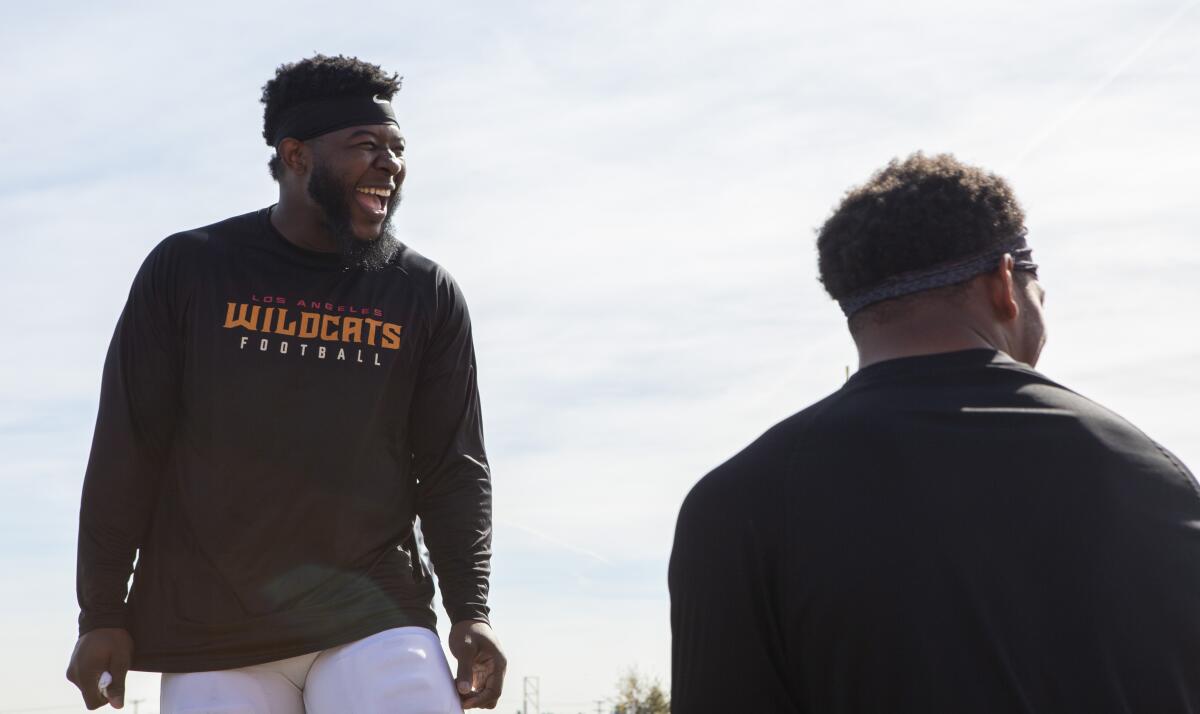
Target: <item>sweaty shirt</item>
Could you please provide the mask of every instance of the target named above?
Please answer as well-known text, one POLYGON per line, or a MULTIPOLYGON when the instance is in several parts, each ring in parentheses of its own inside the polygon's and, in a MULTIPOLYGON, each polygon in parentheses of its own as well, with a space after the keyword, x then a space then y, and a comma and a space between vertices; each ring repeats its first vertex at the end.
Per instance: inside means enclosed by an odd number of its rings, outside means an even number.
POLYGON ((266 209, 169 237, 153 250, 137 274, 106 358, 96 428, 82 495, 77 576, 81 634, 99 627, 125 627, 135 640, 134 669, 177 672, 231 668, 314 652, 398 626, 435 627, 431 581, 414 544, 414 520, 418 515, 451 621, 486 620, 491 530, 491 480, 484 450, 470 322, 462 294, 445 270, 405 246, 382 270, 343 269, 338 255, 298 249, 273 228, 266 209), (137 553, 136 569, 126 602, 126 584, 137 553))
POLYGON ((674 712, 883 713, 1151 712, 1158 714, 1200 711, 1200 500, 1195 479, 1176 458, 1119 417, 997 351, 974 350, 886 361, 865 367, 831 396, 782 422, 697 484, 681 508, 670 566, 674 712))

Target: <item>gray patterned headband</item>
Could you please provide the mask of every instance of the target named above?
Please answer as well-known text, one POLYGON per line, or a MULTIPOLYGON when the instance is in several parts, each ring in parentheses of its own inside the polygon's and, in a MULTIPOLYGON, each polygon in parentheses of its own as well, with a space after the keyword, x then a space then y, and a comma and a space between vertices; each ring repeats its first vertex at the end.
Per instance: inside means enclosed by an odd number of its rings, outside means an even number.
POLYGON ((1006 253, 1012 253, 1014 260, 1014 270, 1036 272, 1038 266, 1031 259, 1032 249, 1027 247, 1025 236, 1022 234, 984 252, 924 269, 899 274, 891 277, 875 287, 837 301, 846 318, 869 306, 882 301, 963 282, 981 274, 995 269, 998 260, 1006 253))

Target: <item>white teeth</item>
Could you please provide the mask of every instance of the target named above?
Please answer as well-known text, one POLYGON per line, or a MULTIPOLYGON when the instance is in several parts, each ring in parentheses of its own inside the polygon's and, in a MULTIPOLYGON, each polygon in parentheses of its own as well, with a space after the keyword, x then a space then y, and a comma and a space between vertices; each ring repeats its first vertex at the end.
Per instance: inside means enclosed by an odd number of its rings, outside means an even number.
POLYGON ((355 190, 368 194, 385 197, 389 197, 391 192, 390 190, 381 188, 367 187, 360 187, 355 190))

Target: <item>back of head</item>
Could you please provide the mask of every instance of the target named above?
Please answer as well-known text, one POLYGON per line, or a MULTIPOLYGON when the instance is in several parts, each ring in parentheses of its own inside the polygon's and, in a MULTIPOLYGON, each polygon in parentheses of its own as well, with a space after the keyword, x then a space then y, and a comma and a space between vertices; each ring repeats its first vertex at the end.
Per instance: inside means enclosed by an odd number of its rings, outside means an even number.
POLYGON ((910 301, 909 295, 925 298, 949 297, 959 285, 983 271, 962 268, 963 264, 996 259, 1018 246, 1023 247, 1024 214, 1007 182, 994 174, 963 163, 950 154, 927 156, 919 152, 901 160, 893 160, 863 185, 850 189, 818 232, 819 274, 825 288, 851 320, 851 330, 867 316, 885 320, 910 301))
MULTIPOLYGON (((263 86, 261 101, 264 105, 263 136, 268 145, 274 146, 281 123, 290 108, 316 100, 350 96, 365 96, 388 100, 400 89, 401 81, 397 74, 388 74, 377 65, 352 57, 317 54, 312 57, 278 66, 275 76, 263 86)), ((268 165, 272 176, 278 181, 282 167, 279 156, 273 156, 268 165)))

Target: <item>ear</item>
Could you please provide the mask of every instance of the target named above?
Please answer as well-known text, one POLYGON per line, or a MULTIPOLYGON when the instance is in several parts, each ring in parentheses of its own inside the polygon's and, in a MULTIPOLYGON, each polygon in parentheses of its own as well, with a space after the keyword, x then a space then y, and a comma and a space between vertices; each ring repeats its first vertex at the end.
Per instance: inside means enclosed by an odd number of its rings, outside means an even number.
POLYGON ((987 283, 989 300, 995 315, 1003 322, 1008 322, 1016 319, 1021 312, 1016 297, 1016 289, 1013 273, 1014 258, 1006 253, 1000 261, 996 269, 988 274, 987 283))
POLYGON ((293 138, 284 138, 277 147, 277 154, 287 169, 298 175, 303 175, 307 174, 311 161, 310 149, 303 142, 293 138))

